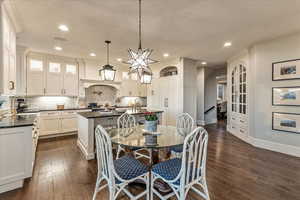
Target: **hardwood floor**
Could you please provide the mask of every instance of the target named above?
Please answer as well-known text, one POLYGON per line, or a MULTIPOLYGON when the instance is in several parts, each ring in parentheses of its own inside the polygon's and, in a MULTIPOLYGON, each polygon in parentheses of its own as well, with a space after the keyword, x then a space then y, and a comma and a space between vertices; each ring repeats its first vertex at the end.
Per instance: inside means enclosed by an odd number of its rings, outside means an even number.
MULTIPOLYGON (((209 134, 207 173, 208 184, 211 200, 300 200, 300 159, 282 154, 255 148, 243 142, 225 131, 224 123, 216 125, 211 125, 206 127, 209 134)), ((36 164, 33 178, 26 180, 25 184, 23 188, 8 192, 0 195, 0 200, 91 200, 92 198, 96 176, 96 161, 85 161, 76 145, 76 138, 71 136, 59 139, 39 141, 36 164)), ((98 199, 104 200, 108 198, 106 190, 98 194, 98 199)), ((190 192, 189 199, 201 199, 192 192, 190 192)), ((119 199, 129 199, 124 196, 119 199)))

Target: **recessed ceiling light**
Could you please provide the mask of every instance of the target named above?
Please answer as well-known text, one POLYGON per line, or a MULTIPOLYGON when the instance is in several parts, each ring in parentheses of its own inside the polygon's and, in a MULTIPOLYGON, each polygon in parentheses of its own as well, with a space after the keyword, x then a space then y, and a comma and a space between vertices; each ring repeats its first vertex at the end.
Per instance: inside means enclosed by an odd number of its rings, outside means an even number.
POLYGON ((228 47, 232 46, 232 43, 230 42, 225 42, 224 45, 224 47, 228 47))
POLYGON ((169 57, 169 54, 168 53, 164 53, 163 56, 165 57, 169 57))
POLYGON ((96 55, 95 53, 90 53, 89 55, 93 57, 97 56, 96 55))
POLYGON ((55 46, 54 49, 58 51, 62 51, 63 49, 63 48, 59 46, 55 46))
POLYGON ((118 63, 119 62, 122 62, 122 58, 117 58, 118 63))
POLYGON ((200 63, 203 65, 207 65, 207 62, 204 61, 200 63))
POLYGON ((58 29, 64 32, 68 32, 69 30, 69 29, 66 25, 62 24, 58 26, 58 29))

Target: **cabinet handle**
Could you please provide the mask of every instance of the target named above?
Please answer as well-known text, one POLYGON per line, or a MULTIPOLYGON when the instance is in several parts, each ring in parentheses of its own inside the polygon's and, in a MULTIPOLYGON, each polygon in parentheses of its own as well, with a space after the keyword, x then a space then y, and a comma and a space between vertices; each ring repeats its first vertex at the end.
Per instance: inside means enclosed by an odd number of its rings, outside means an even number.
POLYGON ((243 133, 244 133, 244 131, 240 129, 240 132, 243 133))
POLYGON ((232 118, 232 120, 235 120, 235 118, 232 118))
POLYGON ((244 120, 240 120, 241 124, 242 123, 246 122, 244 120))

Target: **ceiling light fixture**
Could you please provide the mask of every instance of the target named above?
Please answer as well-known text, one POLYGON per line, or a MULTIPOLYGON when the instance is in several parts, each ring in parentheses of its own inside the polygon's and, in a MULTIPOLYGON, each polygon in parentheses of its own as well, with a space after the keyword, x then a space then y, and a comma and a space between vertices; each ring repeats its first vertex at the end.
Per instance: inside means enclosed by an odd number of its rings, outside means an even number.
POLYGON ((228 47, 232 46, 232 43, 230 42, 225 42, 224 45, 224 47, 228 47))
POLYGON ((152 78, 152 72, 148 72, 144 71, 142 74, 140 81, 142 84, 151 84, 152 78))
POLYGON ((203 65, 207 65, 207 62, 203 61, 200 63, 203 65))
POLYGON ((118 63, 119 62, 122 62, 122 58, 117 58, 118 63))
POLYGON ((69 29, 66 25, 62 24, 61 25, 60 24, 58 28, 60 31, 67 32, 69 31, 69 29))
POLYGON ((91 53, 89 54, 91 57, 95 57, 97 55, 95 53, 91 53))
POLYGON ((59 46, 55 46, 54 49, 58 51, 62 51, 63 49, 63 48, 59 46))
POLYGON ((130 64, 131 66, 129 70, 129 74, 133 73, 137 73, 140 79, 141 79, 142 76, 144 72, 149 73, 151 74, 151 70, 149 66, 149 65, 157 62, 159 62, 151 59, 150 60, 150 56, 153 50, 151 49, 142 49, 141 34, 141 0, 139 0, 139 46, 137 52, 135 52, 131 49, 128 50, 130 58, 128 61, 124 62, 126 64, 130 64))
POLYGON ((164 53, 163 56, 165 57, 169 57, 169 54, 168 53, 164 53))
POLYGON ((113 69, 113 66, 109 64, 109 44, 112 42, 110 41, 105 41, 105 42, 107 45, 107 64, 102 67, 103 68, 99 70, 99 73, 102 80, 111 81, 113 81, 115 79, 115 75, 116 71, 117 70, 113 69))

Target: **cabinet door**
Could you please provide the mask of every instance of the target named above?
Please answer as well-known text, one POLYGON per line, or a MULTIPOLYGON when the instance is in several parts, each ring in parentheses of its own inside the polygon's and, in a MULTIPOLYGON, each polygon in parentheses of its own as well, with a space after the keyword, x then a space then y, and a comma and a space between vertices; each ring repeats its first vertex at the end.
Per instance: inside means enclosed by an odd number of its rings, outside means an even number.
POLYGON ((63 94, 67 96, 78 96, 79 87, 78 84, 78 66, 74 64, 66 64, 64 68, 64 78, 63 76, 64 84, 64 89, 63 94))
POLYGON ((63 75, 62 64, 59 62, 53 61, 49 61, 48 64, 47 68, 46 81, 46 95, 62 95, 63 93, 63 75))
POLYGON ((31 57, 27 57, 27 95, 44 95, 45 89, 45 75, 44 77, 45 71, 45 66, 44 59, 40 57, 33 57, 29 56, 31 57))
POLYGON ((75 113, 74 115, 70 115, 62 116, 61 121, 61 132, 71 132, 76 131, 78 130, 77 123, 77 117, 75 113))
POLYGON ((44 116, 40 118, 40 135, 42 136, 46 135, 57 134, 61 132, 61 127, 60 116, 58 115, 54 115, 56 116, 44 116))

